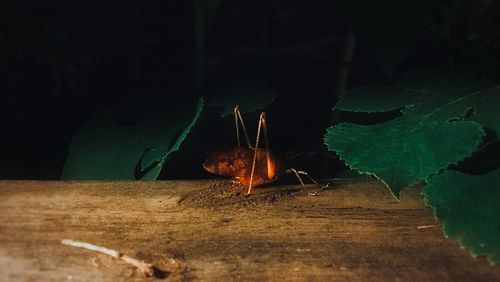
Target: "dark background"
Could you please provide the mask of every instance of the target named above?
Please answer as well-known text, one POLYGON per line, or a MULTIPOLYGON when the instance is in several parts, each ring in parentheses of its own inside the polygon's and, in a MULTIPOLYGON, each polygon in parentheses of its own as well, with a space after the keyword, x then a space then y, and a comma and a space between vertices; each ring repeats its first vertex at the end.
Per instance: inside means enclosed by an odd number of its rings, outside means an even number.
MULTIPOLYGON (((131 96, 147 97, 148 93, 161 93, 175 101, 176 97, 196 95, 193 76, 195 62, 195 15, 192 1, 142 1, 50 0, 38 2, 18 0, 0 2, 0 179, 59 179, 71 138, 83 121, 98 108, 116 103, 131 96)), ((206 57, 208 79, 213 71, 211 61, 229 57, 236 65, 264 58, 267 76, 266 85, 277 94, 276 100, 264 109, 268 115, 272 147, 286 156, 295 156, 294 161, 324 177, 334 170, 342 169, 342 164, 321 144, 325 129, 338 118, 330 112, 338 97, 336 90, 344 46, 342 40, 313 45, 327 38, 345 38, 352 30, 345 13, 338 9, 340 1, 282 0, 224 0, 207 18, 206 57), (320 60, 308 53, 313 46, 317 54, 330 60, 320 60), (293 47, 303 51, 293 53, 293 47)), ((392 83, 405 71, 421 68, 430 68, 477 74, 496 83, 500 83, 500 5, 495 1, 436 1, 429 19, 404 58, 396 66, 390 77, 377 65, 369 51, 370 47, 357 44, 351 64, 347 89, 363 84, 377 82, 392 83)), ((214 146, 234 143, 233 119, 208 119, 203 120, 182 146, 187 149, 179 151, 165 167, 171 173, 161 176, 171 178, 204 177, 200 162, 214 146)), ((256 124, 257 114, 250 114, 246 116, 251 133, 256 124)), ((380 116, 367 116, 365 122, 376 122, 380 116)))

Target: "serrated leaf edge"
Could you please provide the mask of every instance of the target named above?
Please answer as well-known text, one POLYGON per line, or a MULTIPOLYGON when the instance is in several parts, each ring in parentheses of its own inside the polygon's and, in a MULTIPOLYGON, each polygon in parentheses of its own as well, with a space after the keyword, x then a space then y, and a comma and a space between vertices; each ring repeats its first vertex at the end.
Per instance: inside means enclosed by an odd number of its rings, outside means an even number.
MULTIPOLYGON (((341 155, 336 152, 338 151, 333 150, 339 156, 340 160, 343 160, 348 167, 357 171, 362 174, 366 174, 367 175, 372 176, 383 183, 389 191, 391 195, 395 200, 400 201, 399 197, 400 192, 413 185, 422 181, 426 182, 432 176, 440 173, 445 170, 449 167, 457 164, 463 160, 471 156, 475 151, 474 149, 472 152, 456 162, 450 163, 445 167, 440 168, 437 172, 430 174, 426 178, 417 179, 413 182, 409 184, 398 192, 399 193, 395 194, 387 183, 381 178, 374 173, 362 170, 354 166, 346 159, 341 155)), ((484 127, 480 124, 474 121, 466 121, 468 122, 476 124, 480 126, 482 131, 481 138, 478 138, 477 142, 474 148, 477 148, 481 144, 482 138, 484 138, 486 134, 484 127)), ((336 125, 327 128, 327 132, 324 136, 328 133, 328 129, 336 126, 340 124, 352 124, 350 123, 340 123, 336 125)), ((323 143, 326 143, 325 137, 323 137, 323 143)))

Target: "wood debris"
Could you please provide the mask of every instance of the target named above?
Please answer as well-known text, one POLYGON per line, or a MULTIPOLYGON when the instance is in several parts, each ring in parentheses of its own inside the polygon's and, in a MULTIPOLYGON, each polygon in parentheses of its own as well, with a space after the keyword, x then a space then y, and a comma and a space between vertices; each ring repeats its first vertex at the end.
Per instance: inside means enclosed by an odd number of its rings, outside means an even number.
POLYGON ((142 273, 146 276, 154 276, 154 269, 153 265, 145 262, 141 260, 136 259, 123 254, 115 250, 95 245, 89 243, 76 241, 68 239, 63 239, 61 242, 62 244, 75 247, 82 248, 102 253, 120 259, 125 262, 135 267, 142 273))

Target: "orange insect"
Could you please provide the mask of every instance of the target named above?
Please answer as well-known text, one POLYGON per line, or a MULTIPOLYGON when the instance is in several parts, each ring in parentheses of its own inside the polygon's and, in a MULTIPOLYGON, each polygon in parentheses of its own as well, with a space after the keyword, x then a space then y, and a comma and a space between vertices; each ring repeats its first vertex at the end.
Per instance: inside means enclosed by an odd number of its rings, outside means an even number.
MULTIPOLYGON (((288 169, 284 169, 283 162, 274 155, 269 149, 269 144, 267 131, 266 117, 264 111, 260 114, 255 145, 254 147, 251 146, 247 131, 238 105, 234 109, 235 122, 237 139, 237 148, 226 147, 215 151, 209 155, 203 166, 207 171, 218 175, 231 177, 244 185, 248 186, 247 194, 251 194, 253 187, 274 181, 280 175, 287 173, 294 173, 304 188, 305 186, 299 174, 306 175, 317 185, 319 184, 304 171, 298 171, 292 168, 288 169), (248 148, 241 147, 239 127, 241 123, 248 148), (262 130, 265 142, 265 149, 259 148, 259 143, 262 130)), ((308 194, 312 195, 316 195, 319 191, 308 194)), ((320 191, 324 190, 328 185, 327 183, 320 191)))

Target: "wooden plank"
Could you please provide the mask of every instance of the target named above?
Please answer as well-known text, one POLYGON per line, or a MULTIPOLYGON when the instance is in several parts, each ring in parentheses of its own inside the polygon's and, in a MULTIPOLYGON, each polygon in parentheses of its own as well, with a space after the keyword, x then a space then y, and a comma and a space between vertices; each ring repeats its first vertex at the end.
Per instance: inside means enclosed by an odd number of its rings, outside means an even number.
POLYGON ((443 238, 440 224, 434 219, 432 211, 423 204, 417 186, 403 193, 399 203, 392 199, 384 187, 375 181, 347 181, 335 183, 332 188, 317 196, 308 196, 301 192, 289 196, 289 190, 297 187, 270 187, 256 190, 255 195, 243 196, 244 189, 227 181, 205 181, 110 182, 58 182, 0 181, 0 281, 95 281, 136 281, 160 279, 156 277, 146 278, 122 261, 91 251, 60 244, 62 239, 82 241, 117 250, 127 255, 152 263, 163 272, 157 272, 161 277, 172 281, 189 279, 209 281, 232 280, 330 280, 372 281, 393 280, 487 281, 500 280, 500 267, 489 265, 484 258, 473 258, 454 241, 443 238))

